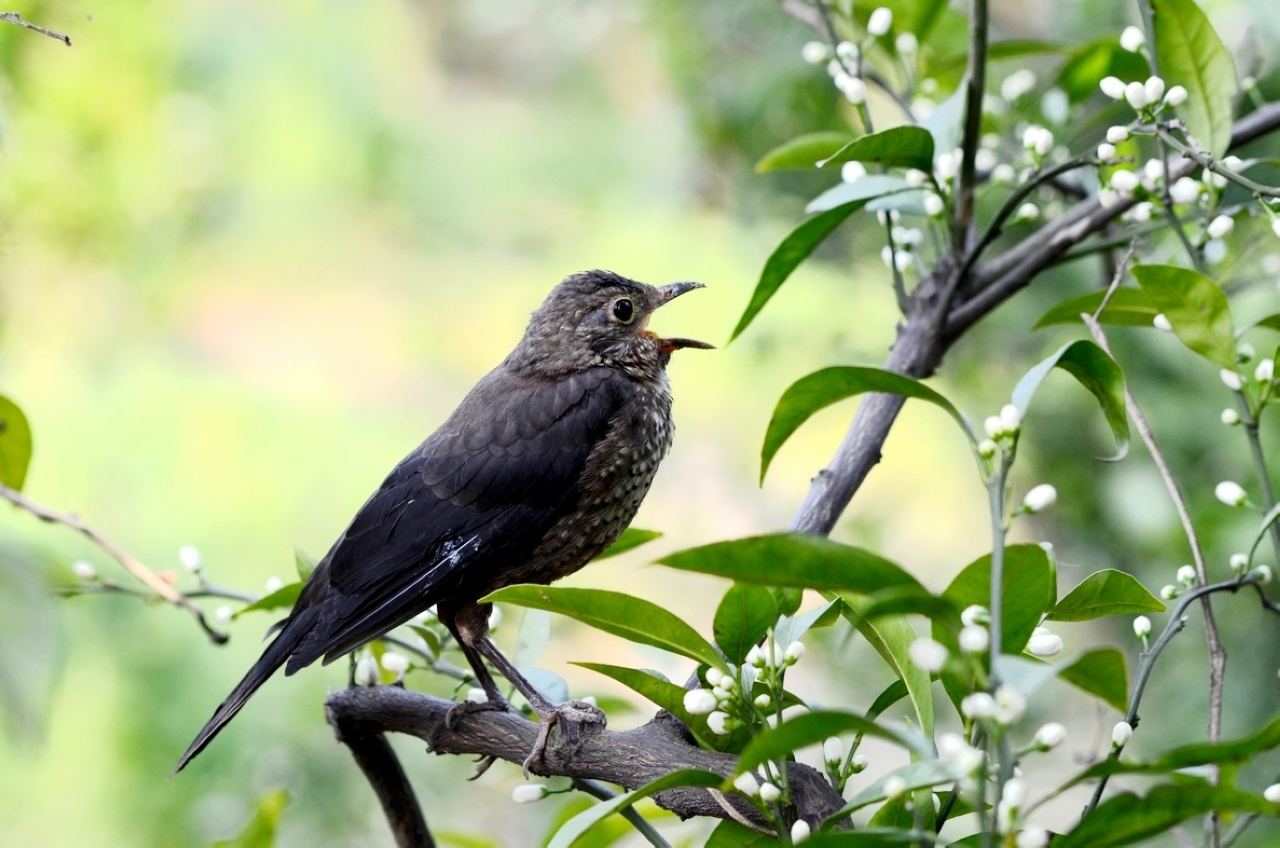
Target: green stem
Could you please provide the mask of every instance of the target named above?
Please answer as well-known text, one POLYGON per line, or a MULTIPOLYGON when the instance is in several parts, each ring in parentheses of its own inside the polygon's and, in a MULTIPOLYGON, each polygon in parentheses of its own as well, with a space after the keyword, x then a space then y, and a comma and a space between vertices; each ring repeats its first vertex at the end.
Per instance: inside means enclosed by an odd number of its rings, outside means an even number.
MULTIPOLYGON (((1256 417, 1250 413, 1247 402, 1241 393, 1237 393, 1244 416, 1243 423, 1256 473, 1259 479, 1264 501, 1264 512, 1268 513, 1276 507, 1276 497, 1261 440, 1259 430, 1260 409, 1256 417)), ((1280 523, 1272 522, 1270 528, 1276 567, 1280 568, 1280 523)))

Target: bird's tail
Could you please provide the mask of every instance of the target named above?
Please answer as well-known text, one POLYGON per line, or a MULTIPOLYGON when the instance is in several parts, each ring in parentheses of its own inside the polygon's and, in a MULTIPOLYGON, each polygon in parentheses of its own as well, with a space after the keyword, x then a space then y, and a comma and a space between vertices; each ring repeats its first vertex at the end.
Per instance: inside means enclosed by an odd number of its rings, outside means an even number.
POLYGON ((191 743, 174 768, 173 774, 177 774, 208 745, 219 732, 233 719, 248 700, 288 658, 308 632, 315 610, 307 609, 292 617, 280 633, 271 643, 257 661, 216 710, 191 743))

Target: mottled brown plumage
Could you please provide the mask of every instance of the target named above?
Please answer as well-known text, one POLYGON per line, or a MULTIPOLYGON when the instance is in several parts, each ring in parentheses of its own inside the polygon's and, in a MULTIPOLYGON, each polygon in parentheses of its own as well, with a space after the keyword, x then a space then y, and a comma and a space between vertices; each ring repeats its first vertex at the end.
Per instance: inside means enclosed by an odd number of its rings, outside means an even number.
POLYGON ((322 657, 328 663, 434 606, 441 621, 452 631, 489 698, 489 709, 506 706, 481 656, 490 660, 546 718, 555 711, 497 650, 487 636, 488 608, 476 601, 497 588, 514 583, 548 583, 579 569, 611 544, 634 517, 672 440, 671 397, 665 366, 675 348, 708 346, 685 339, 663 339, 645 329, 652 311, 699 284, 678 283, 656 288, 601 270, 566 277, 534 313, 519 344, 498 367, 475 386, 445 423, 397 466, 365 504, 310 577, 289 617, 278 625, 278 635, 197 736, 178 764, 179 770, 198 754, 281 664, 288 675, 322 657))

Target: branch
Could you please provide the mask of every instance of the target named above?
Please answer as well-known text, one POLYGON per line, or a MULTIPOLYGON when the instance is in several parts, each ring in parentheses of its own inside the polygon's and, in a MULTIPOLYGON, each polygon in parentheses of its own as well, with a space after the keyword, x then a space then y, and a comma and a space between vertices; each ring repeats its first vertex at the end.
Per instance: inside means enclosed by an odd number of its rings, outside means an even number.
MULTIPOLYGON (((456 703, 396 687, 348 688, 331 694, 325 706, 329 721, 337 728, 356 726, 363 734, 404 733, 423 739, 434 753, 492 757, 518 764, 524 761, 538 734, 538 725, 513 712, 479 711, 460 716, 450 729, 446 719, 456 703)), ((662 711, 654 719, 637 729, 610 732, 601 724, 581 725, 575 738, 570 738, 559 724, 549 737, 545 758, 530 770, 541 775, 603 781, 633 789, 672 772, 693 767, 729 776, 738 763, 735 755, 705 750, 693 743, 683 725, 662 711)), ((844 802, 818 771, 794 762, 787 772, 797 814, 815 825, 839 810, 844 802)), ((684 818, 699 816, 726 818, 730 815, 705 788, 677 788, 656 794, 656 803, 684 818)), ((737 812, 755 821, 759 816, 750 804, 727 795, 737 812)))
POLYGON ((140 561, 117 546, 74 514, 58 512, 35 502, 16 490, 0 485, 0 497, 44 522, 62 525, 78 532, 121 565, 140 582, 169 604, 189 612, 212 641, 220 645, 228 641, 228 636, 215 628, 208 622, 202 610, 190 602, 186 596, 140 561))
POLYGON ((16 12, 0 12, 0 21, 8 22, 30 30, 62 42, 67 46, 71 46, 72 42, 69 36, 65 35, 30 22, 22 18, 20 14, 16 12))
POLYGON ((988 0, 973 0, 970 22, 970 38, 966 85, 966 102, 962 141, 962 159, 958 177, 957 204, 952 240, 956 250, 963 250, 968 242, 975 211, 976 181, 976 154, 979 146, 985 84, 988 32, 988 0))

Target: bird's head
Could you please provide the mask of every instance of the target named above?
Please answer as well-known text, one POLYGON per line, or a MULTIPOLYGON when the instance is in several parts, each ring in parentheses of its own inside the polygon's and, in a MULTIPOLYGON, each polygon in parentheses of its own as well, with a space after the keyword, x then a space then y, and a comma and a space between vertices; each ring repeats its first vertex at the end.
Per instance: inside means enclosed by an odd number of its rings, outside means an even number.
POLYGON ((711 345, 687 338, 662 338, 646 328, 652 313, 682 294, 704 286, 695 282, 678 282, 655 287, 606 271, 594 270, 571 275, 556 286, 532 316, 524 336, 509 362, 548 373, 562 373, 598 366, 614 367, 637 376, 656 374, 666 365, 673 351, 683 348, 710 349, 711 345))

